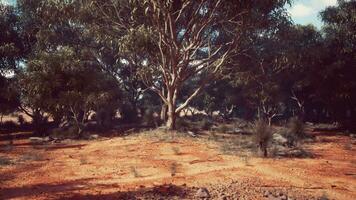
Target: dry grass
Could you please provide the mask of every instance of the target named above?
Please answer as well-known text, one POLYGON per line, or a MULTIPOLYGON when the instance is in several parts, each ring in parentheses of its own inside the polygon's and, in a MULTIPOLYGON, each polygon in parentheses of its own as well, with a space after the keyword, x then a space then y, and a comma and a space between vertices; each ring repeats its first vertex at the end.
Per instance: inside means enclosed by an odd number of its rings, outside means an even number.
POLYGON ((136 167, 132 166, 130 166, 130 171, 134 178, 136 178, 141 177, 141 176, 138 171, 136 167))

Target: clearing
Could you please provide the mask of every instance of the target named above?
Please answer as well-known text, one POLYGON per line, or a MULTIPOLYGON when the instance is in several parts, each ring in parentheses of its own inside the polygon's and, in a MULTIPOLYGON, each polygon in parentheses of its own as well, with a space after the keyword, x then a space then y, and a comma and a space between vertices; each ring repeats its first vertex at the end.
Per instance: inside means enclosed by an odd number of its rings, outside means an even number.
POLYGON ((31 144, 28 139, 16 139, 11 147, 7 141, 0 142, 0 157, 2 161, 0 168, 0 199, 161 199, 198 199, 197 191, 204 186, 208 191, 211 199, 318 199, 324 196, 330 199, 343 199, 347 200, 356 199, 356 161, 354 143, 351 137, 342 135, 337 132, 310 132, 316 137, 315 141, 304 144, 305 148, 313 154, 313 158, 261 158, 254 156, 228 155, 221 150, 221 142, 210 140, 205 136, 200 136, 196 138, 184 137, 164 138, 156 136, 153 132, 122 137, 104 138, 88 141, 65 140, 59 143, 52 143, 37 145, 31 144))

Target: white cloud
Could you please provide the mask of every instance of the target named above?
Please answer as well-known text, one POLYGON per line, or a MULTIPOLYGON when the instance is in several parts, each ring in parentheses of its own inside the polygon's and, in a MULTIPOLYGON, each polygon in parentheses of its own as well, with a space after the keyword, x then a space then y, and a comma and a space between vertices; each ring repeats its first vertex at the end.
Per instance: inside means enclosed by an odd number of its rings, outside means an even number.
POLYGON ((10 5, 11 2, 8 0, 0 0, 0 4, 1 3, 4 5, 10 5))
POLYGON ((337 1, 338 0, 320 0, 318 1, 322 1, 320 2, 324 5, 322 6, 331 6, 336 5, 337 1))
POLYGON ((313 11, 312 7, 307 6, 303 4, 300 3, 293 6, 293 7, 289 9, 289 11, 292 17, 303 17, 310 16, 313 12, 313 11))

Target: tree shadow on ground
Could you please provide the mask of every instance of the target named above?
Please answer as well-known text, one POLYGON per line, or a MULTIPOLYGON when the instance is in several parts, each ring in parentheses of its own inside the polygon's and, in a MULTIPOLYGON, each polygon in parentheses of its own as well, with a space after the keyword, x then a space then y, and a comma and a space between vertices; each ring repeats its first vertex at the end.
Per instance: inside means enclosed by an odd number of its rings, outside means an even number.
POLYGON ((108 185, 104 184, 95 184, 94 179, 90 178, 86 179, 80 179, 76 180, 50 184, 46 183, 27 186, 7 188, 0 188, 0 199, 25 198, 42 198, 72 200, 91 200, 98 199, 102 200, 119 199, 131 200, 140 199, 187 199, 191 194, 193 189, 183 186, 178 186, 170 184, 151 187, 147 188, 142 186, 137 189, 128 191, 121 191, 105 194, 101 194, 101 192, 96 192, 108 189, 117 189, 119 185, 115 184, 108 185), (95 191, 95 194, 92 194, 88 191, 95 191))
POLYGON ((79 179, 81 180, 68 181, 68 182, 53 184, 46 184, 48 183, 25 186, 6 188, 0 188, 0 198, 6 199, 19 198, 31 197, 35 197, 39 195, 55 195, 55 194, 64 192, 66 193, 74 191, 81 189, 83 185, 85 186, 90 179, 79 179))
POLYGON ((106 194, 88 194, 84 195, 80 194, 76 194, 68 196, 57 198, 64 200, 102 200, 127 200, 150 199, 192 199, 193 189, 191 188, 169 184, 164 185, 156 186, 149 188, 140 187, 139 189, 129 191, 121 192, 117 192, 106 194))

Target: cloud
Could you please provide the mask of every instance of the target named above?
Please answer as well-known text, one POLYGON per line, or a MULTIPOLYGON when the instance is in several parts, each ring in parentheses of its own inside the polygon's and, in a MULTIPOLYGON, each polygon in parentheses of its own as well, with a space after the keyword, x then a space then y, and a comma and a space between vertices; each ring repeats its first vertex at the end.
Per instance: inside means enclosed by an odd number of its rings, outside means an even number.
POLYGON ((322 6, 331 6, 336 5, 337 1, 338 0, 320 0, 318 1, 322 1, 320 2, 324 5, 322 6))
POLYGON ((293 7, 289 9, 289 11, 292 17, 305 17, 310 16, 313 12, 313 8, 300 3, 293 6, 293 7))
POLYGON ((15 5, 16 4, 16 0, 0 0, 0 3, 4 5, 15 5))

